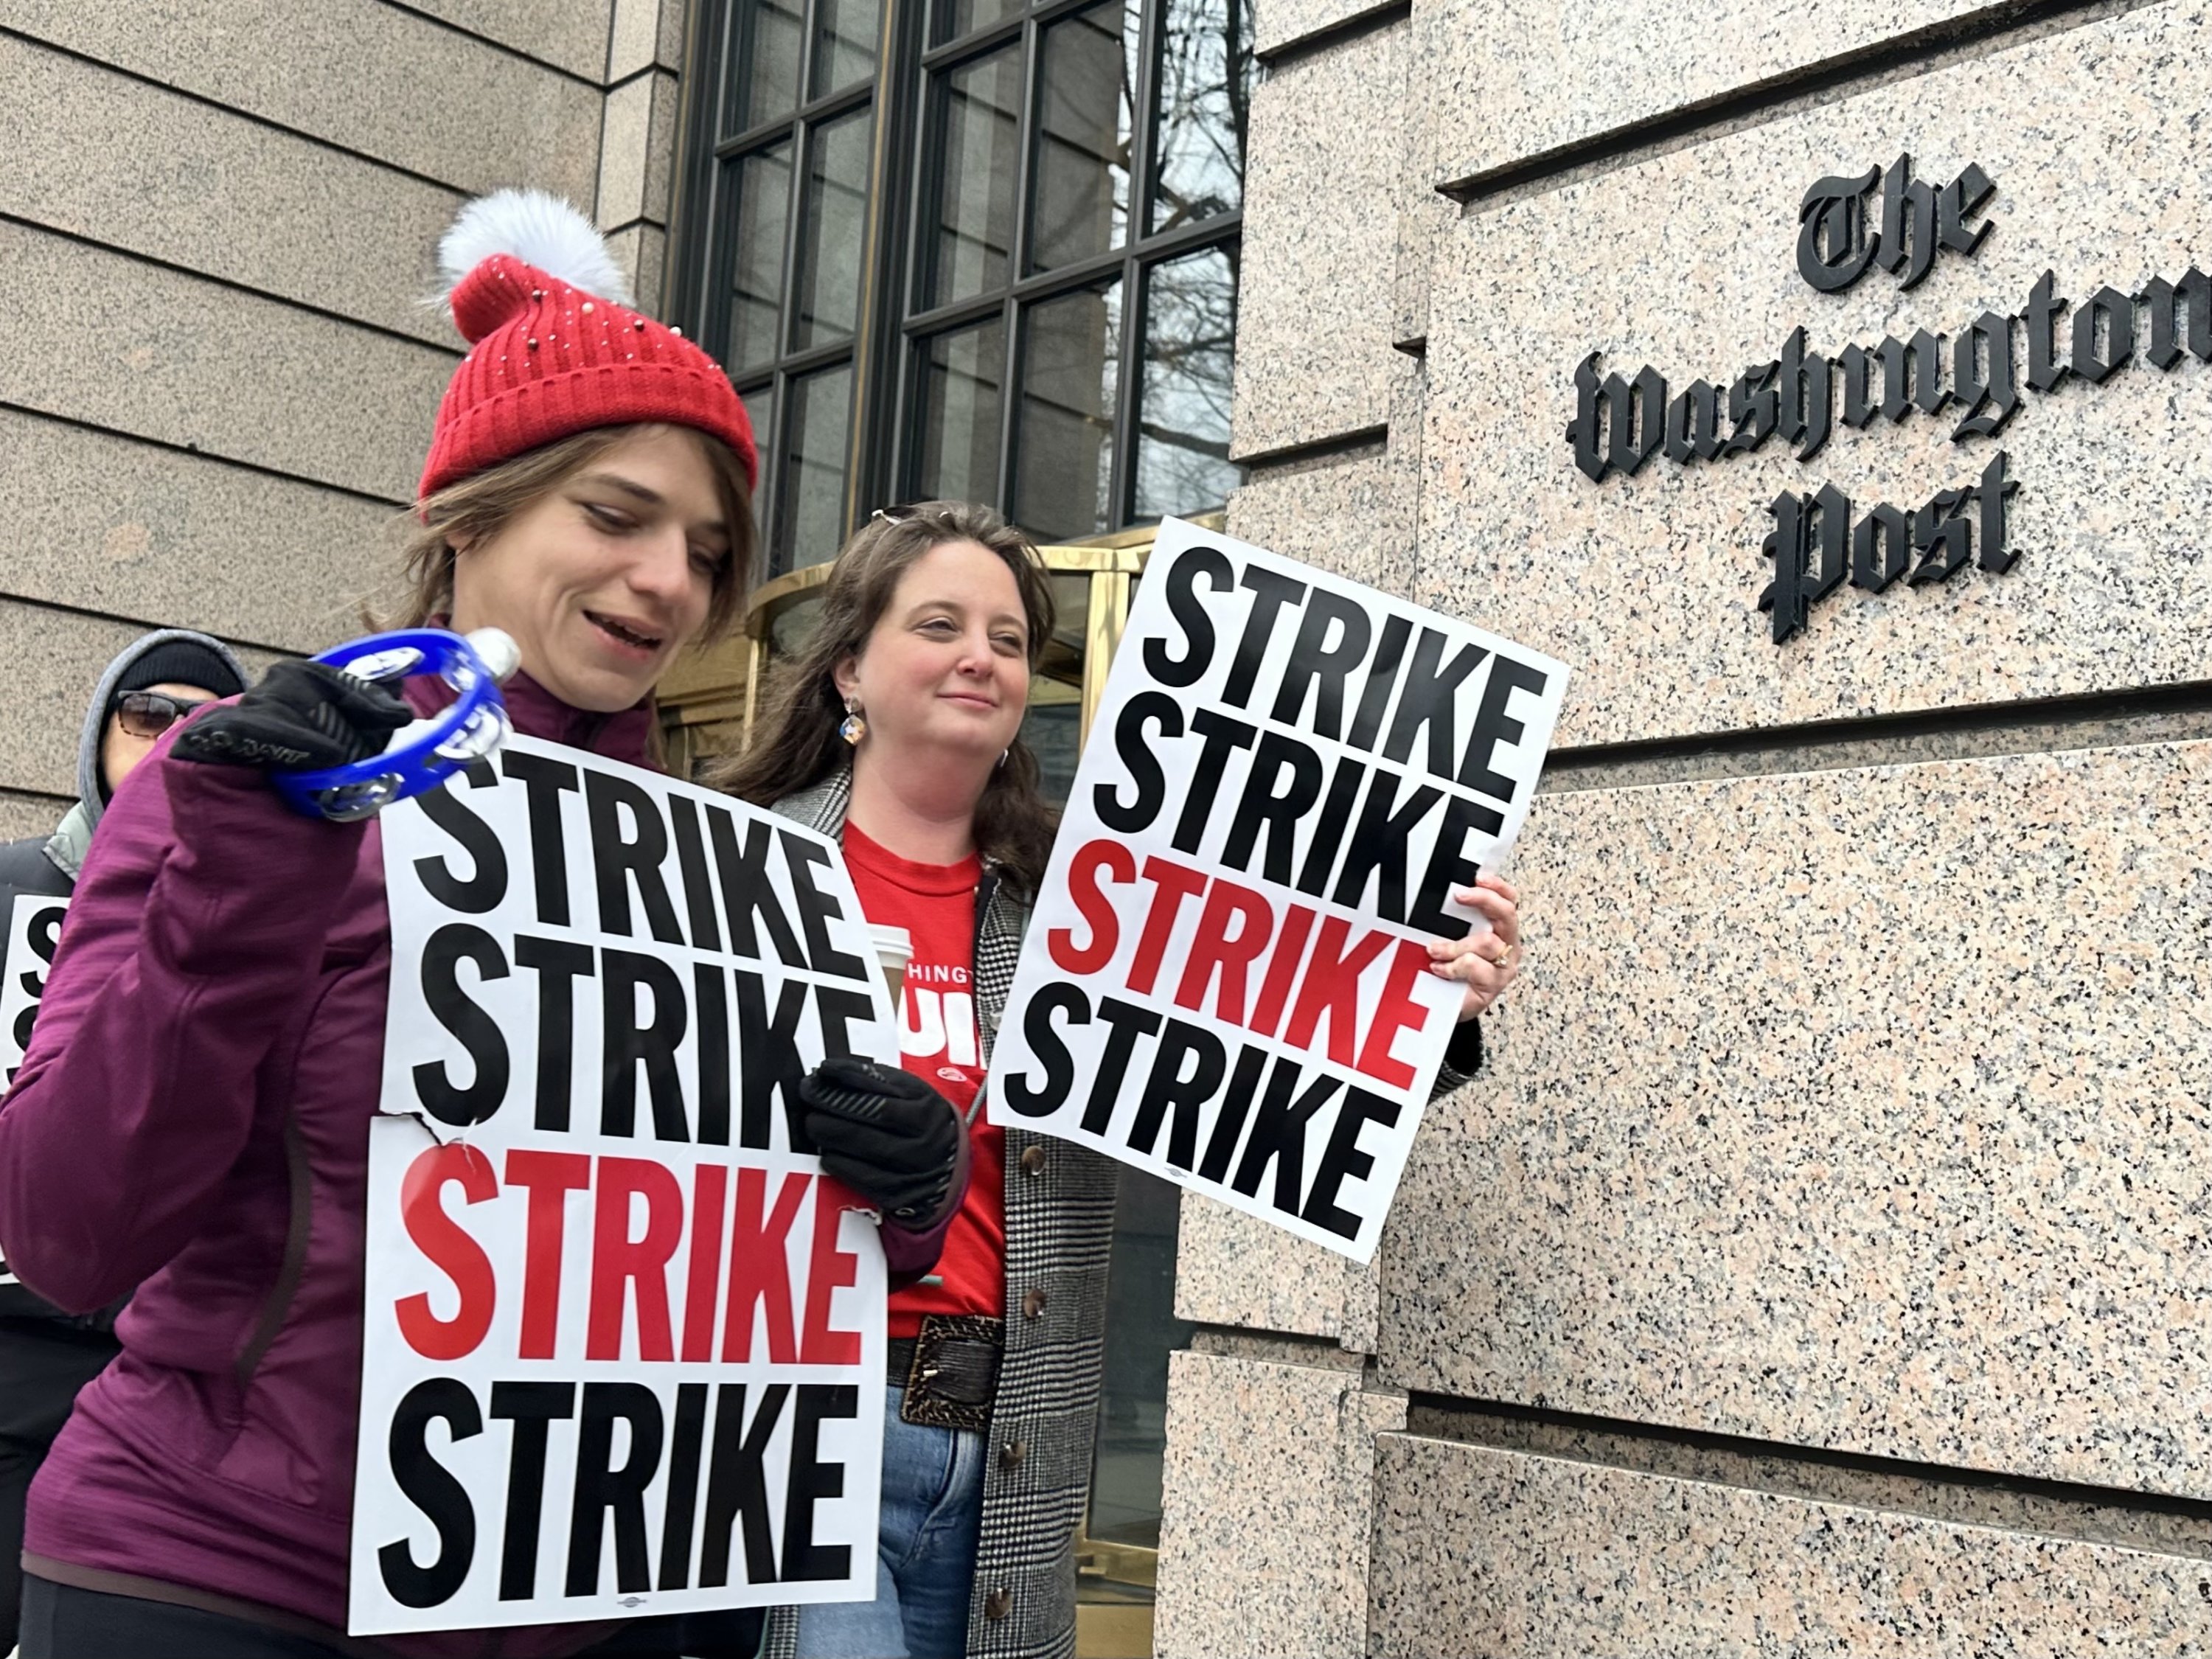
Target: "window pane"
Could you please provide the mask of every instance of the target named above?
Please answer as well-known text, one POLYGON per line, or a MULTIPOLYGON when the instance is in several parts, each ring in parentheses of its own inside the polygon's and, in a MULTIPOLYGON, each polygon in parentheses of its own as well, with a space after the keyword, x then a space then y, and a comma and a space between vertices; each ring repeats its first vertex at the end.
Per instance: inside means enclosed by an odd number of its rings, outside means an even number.
POLYGON ((1072 791, 1080 744, 1081 707, 1091 581, 1089 574, 1054 572, 1048 578, 1055 611, 1054 626, 1031 683, 1029 707, 1021 728, 1022 738, 1039 760, 1042 793, 1054 805, 1064 805, 1072 791))
POLYGON ((989 26, 1020 11, 1023 0, 936 0, 933 7, 933 43, 942 44, 989 26))
POLYGON ((1006 364, 1005 325, 995 318, 988 323, 935 337, 927 345, 917 447, 919 458, 913 492, 916 499, 962 499, 993 503, 998 495, 998 465, 1006 364))
POLYGON ((1016 184, 1021 71, 1018 44, 945 74, 939 83, 933 138, 941 172, 931 273, 921 303, 925 309, 1004 284, 1008 276, 1016 184))
POLYGON ((742 0, 734 9, 727 58, 734 75, 726 132, 734 135, 793 110, 799 101, 803 39, 803 0, 742 0))
POLYGON ((783 571, 825 562, 835 556, 842 536, 847 449, 851 398, 851 366, 841 365, 791 382, 785 459, 776 501, 776 569, 783 571))
POLYGON ((849 336, 856 327, 862 288, 872 113, 864 109, 814 129, 809 138, 810 167, 799 248, 793 349, 802 350, 849 336))
POLYGON ((1088 642, 1088 629, 1091 580, 1089 573, 1054 572, 1048 579, 1054 605, 1054 627, 1037 671, 1038 678, 1054 680, 1080 696, 1088 642))
POLYGON ((1101 532, 1113 526, 1110 479, 1121 311, 1121 288, 1118 280, 1035 306, 1027 317, 1017 454, 1014 519, 1036 535, 1060 540, 1101 532))
POLYGON ((821 590, 817 588, 784 604, 769 619, 769 641, 772 659, 787 659, 802 655, 820 618, 821 590))
POLYGON ((817 22, 811 96, 821 97, 872 76, 875 68, 880 15, 879 0, 817 0, 817 22))
POLYGON ((1161 52, 1155 133, 1156 175, 1152 214, 1155 232, 1238 210, 1241 200, 1251 72, 1250 13, 1247 0, 1166 0, 1161 27, 1161 52))
POLYGON ((774 382, 740 391, 740 399, 751 422, 759 464, 759 483, 753 501, 755 524, 763 531, 762 541, 765 543, 767 496, 772 489, 775 470, 770 463, 775 452, 774 382))
POLYGON ((1031 268, 1047 270, 1120 246, 1127 234, 1131 130, 1131 89, 1138 38, 1139 9, 1111 0, 1054 22, 1044 33, 1040 83, 1040 145, 1033 210, 1031 268))
POLYGON ((1170 1352, 1188 1345, 1195 1327, 1174 1316, 1174 1295, 1180 1194, 1178 1188, 1143 1171, 1123 1170, 1117 1191, 1107 1297, 1105 1359, 1087 1534, 1093 1540, 1155 1549, 1159 1546, 1165 1409, 1170 1352))
POLYGON ((1064 701, 1043 702, 1033 700, 1022 721, 1019 736, 1038 759, 1041 774, 1041 793, 1054 805, 1064 805, 1072 791, 1079 751, 1080 702, 1064 701))
POLYGON ((1234 245, 1213 247, 1156 266, 1148 273, 1139 400, 1133 516, 1140 520, 1220 507, 1242 479, 1242 470, 1228 459, 1237 274, 1234 245))
POLYGON ((732 374, 773 361, 778 354, 776 325, 781 299, 784 252, 792 175, 792 144, 787 139, 736 161, 736 225, 729 341, 723 360, 732 374))

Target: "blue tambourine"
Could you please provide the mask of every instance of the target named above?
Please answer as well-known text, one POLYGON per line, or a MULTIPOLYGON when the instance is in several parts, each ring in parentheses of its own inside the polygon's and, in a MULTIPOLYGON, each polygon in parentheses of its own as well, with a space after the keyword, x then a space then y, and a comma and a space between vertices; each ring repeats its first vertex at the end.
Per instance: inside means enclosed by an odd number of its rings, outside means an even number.
POLYGON ((346 765, 313 771, 271 773, 270 781, 282 799, 296 812, 344 823, 368 817, 388 805, 435 789, 463 767, 495 753, 511 730, 497 684, 514 672, 520 657, 512 638, 496 629, 481 629, 466 636, 433 628, 379 633, 336 647, 313 659, 368 682, 390 682, 426 673, 436 673, 457 693, 453 703, 432 718, 415 720, 395 733, 385 752, 346 765))

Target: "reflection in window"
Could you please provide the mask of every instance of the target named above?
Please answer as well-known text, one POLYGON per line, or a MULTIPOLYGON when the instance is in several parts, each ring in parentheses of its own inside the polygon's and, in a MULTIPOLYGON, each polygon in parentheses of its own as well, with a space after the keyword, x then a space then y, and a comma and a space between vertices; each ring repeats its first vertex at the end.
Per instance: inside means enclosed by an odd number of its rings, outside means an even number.
POLYGON ((816 34, 811 96, 821 97, 872 76, 875 70, 879 17, 878 0, 816 0, 816 34))
POLYGON ((849 365, 841 366, 791 382, 785 469, 780 483, 775 545, 787 568, 825 562, 836 554, 843 535, 846 465, 852 380, 849 365))
POLYGON ((1155 178, 1151 228, 1156 233, 1240 210, 1252 64, 1249 0, 1166 0, 1161 23, 1161 55, 1155 109, 1155 178))
POLYGON ((818 589, 797 597, 777 610, 770 618, 769 635, 769 654, 772 660, 786 661, 803 654, 820 619, 822 592, 818 589))
POLYGON ((1022 0, 935 0, 933 7, 932 40, 942 44, 986 27, 1022 11, 1022 0))
POLYGON ((1233 243, 1228 250, 1213 246, 1158 265, 1148 274, 1137 416, 1134 516, 1146 520, 1220 506, 1241 480, 1241 469, 1229 460, 1230 416, 1237 283, 1233 243))
POLYGON ((1035 269, 1050 269, 1101 253, 1124 242, 1128 224, 1132 97, 1140 13, 1116 0, 1107 0, 1049 25, 1043 33, 1038 122, 1040 129, 1030 263, 1035 269))
POLYGON ((932 272, 921 304, 924 310, 983 291, 1006 281, 1012 239, 1020 114, 1021 56, 1018 43, 946 74, 940 83, 936 112, 936 140, 942 161, 932 272))
POLYGON ((1034 307, 1026 326, 1016 458, 1015 520, 1034 532, 1057 540, 1097 534, 1114 522, 1111 475, 1121 316, 1121 286, 1119 278, 1097 288, 1083 289, 1034 307))
POLYGON ((849 116, 817 127, 811 135, 805 214, 799 251, 797 306, 792 348, 801 351, 852 334, 856 325, 860 306, 866 222, 866 193, 872 125, 872 112, 864 107, 849 116))
POLYGON ((1080 744, 1081 700, 1090 610, 1091 580, 1088 575, 1054 572, 1049 578, 1055 609, 1054 630, 1042 652, 1038 670, 1033 678, 1029 708, 1022 726, 1022 738, 1039 759, 1043 793, 1056 806, 1064 805, 1073 787, 1080 744))
POLYGON ((803 23, 801 0, 744 0, 735 9, 733 48, 729 61, 736 70, 726 131, 733 135, 791 112, 799 102, 803 23))
POLYGON ((921 415, 921 462, 914 494, 917 498, 992 501, 997 497, 1006 362, 1005 327, 995 315, 987 323, 938 337, 930 343, 926 363, 921 415))
POLYGON ((896 374, 895 448, 888 477, 866 486, 890 500, 965 489, 1043 538, 1081 539, 1166 515, 1218 508, 1242 475, 1228 460, 1228 376, 1249 84, 1251 0, 930 0, 933 48, 918 64, 925 113, 913 179, 921 195, 896 374), (991 416, 1005 409, 1000 368, 1012 376, 1014 405, 991 453, 991 416))
MULTIPOLYGON (((772 476, 775 440, 774 420, 775 399, 774 381, 742 390, 739 396, 751 423, 762 482, 764 485, 772 476)), ((755 513, 757 523, 764 523, 760 514, 761 502, 757 493, 755 513)))
POLYGON ((1180 1200, 1179 1188, 1134 1168, 1119 1170, 1114 1239, 1108 1282, 1107 1328, 1110 1332, 1143 1332, 1146 1340, 1107 1342, 1087 1536, 1095 1540, 1157 1549, 1159 1543, 1169 1351, 1187 1346, 1194 1327, 1175 1317, 1173 1307, 1180 1200))
POLYGON ((718 73, 701 80, 723 94, 701 101, 686 170, 698 192, 685 246, 671 259, 678 295, 697 337, 726 368, 753 417, 762 468, 754 505, 767 557, 763 578, 834 554, 848 515, 855 379, 867 361, 860 337, 876 253, 884 248, 876 106, 884 0, 702 0, 696 9, 702 52, 720 55, 718 73))
POLYGON ((738 166, 738 215, 729 338, 723 359, 733 374, 772 360, 778 355, 777 328, 781 298, 787 222, 789 207, 792 146, 787 140, 745 158, 738 166))
POLYGON ((1063 802, 1073 787, 1080 744, 1080 704, 1075 702, 1033 702, 1025 714, 1020 729, 1021 738, 1039 760, 1043 793, 1055 802, 1063 802))

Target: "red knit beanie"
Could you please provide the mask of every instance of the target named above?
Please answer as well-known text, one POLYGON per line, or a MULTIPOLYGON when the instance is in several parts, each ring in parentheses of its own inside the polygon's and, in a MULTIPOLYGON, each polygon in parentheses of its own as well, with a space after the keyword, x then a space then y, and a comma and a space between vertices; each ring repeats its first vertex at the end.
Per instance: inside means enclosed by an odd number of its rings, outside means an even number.
POLYGON ((467 204, 440 246, 453 319, 472 347, 452 378, 440 408, 418 495, 423 498, 474 473, 578 432, 612 425, 660 422, 691 427, 723 441, 740 457, 750 486, 757 486, 758 462, 750 421, 726 374, 708 355, 675 330, 629 308, 628 285, 596 231, 574 208, 543 192, 503 190, 467 204))

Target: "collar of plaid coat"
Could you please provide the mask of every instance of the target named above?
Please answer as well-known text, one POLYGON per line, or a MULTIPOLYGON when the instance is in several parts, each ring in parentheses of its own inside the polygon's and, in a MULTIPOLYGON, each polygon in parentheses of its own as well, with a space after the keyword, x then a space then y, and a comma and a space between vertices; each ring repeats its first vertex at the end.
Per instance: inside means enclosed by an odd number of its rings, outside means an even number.
MULTIPOLYGON (((977 1014, 986 1066, 1011 988, 1030 913, 1029 907, 1012 896, 987 862, 980 892, 973 965, 977 1014)), ((823 834, 841 839, 851 799, 852 777, 849 767, 843 767, 820 782, 775 802, 774 810, 823 834)))

